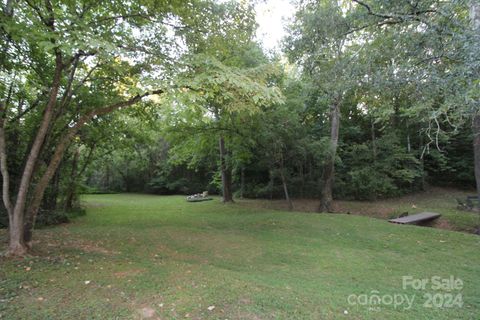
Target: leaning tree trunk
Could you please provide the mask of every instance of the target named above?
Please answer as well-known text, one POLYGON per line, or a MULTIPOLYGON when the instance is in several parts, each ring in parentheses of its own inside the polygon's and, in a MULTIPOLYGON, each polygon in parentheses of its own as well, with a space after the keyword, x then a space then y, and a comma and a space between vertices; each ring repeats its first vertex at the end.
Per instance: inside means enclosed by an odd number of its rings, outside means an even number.
POLYGON ((25 210, 27 203, 27 198, 34 170, 49 127, 50 126, 59 89, 63 66, 62 57, 58 52, 56 58, 56 66, 55 73, 48 101, 38 130, 31 148, 22 174, 12 215, 12 223, 9 227, 9 242, 8 255, 24 256, 27 252, 28 248, 24 241, 24 232, 25 210))
POLYGON ((223 202, 225 203, 229 202, 233 202, 232 185, 232 176, 231 171, 227 164, 226 157, 226 152, 224 138, 220 136, 219 141, 220 166, 221 171, 222 185, 222 190, 223 202))
POLYGON ((323 180, 321 192, 321 197, 320 201, 319 212, 332 212, 332 206, 333 198, 332 193, 334 181, 335 170, 334 166, 336 155, 337 148, 338 144, 339 130, 340 120, 340 110, 339 105, 340 104, 336 103, 331 106, 330 115, 331 132, 330 137, 330 148, 327 161, 324 167, 323 176, 323 180))
POLYGON ((60 167, 56 171, 48 188, 44 196, 43 202, 42 204, 42 208, 49 211, 53 211, 57 209, 58 205, 58 198, 60 191, 61 170, 60 167))
MULTIPOLYGON (((42 176, 36 184, 34 188, 29 206, 25 213, 25 222, 26 220, 25 229, 21 228, 21 241, 25 250, 21 254, 25 254, 30 247, 31 249, 33 231, 37 215, 46 189, 58 167, 68 146, 80 129, 94 117, 104 115, 125 107, 130 106, 138 102, 143 98, 150 95, 163 93, 163 90, 155 90, 141 95, 137 95, 128 100, 120 102, 101 108, 93 110, 81 117, 74 126, 70 127, 66 134, 63 135, 56 147, 50 162, 42 176)), ((17 255, 20 253, 10 251, 10 254, 17 255)))
POLYGON ((67 212, 71 211, 73 208, 74 203, 76 194, 76 187, 77 183, 76 178, 77 180, 78 163, 80 152, 79 148, 76 148, 73 158, 72 162, 71 173, 70 172, 69 182, 66 194, 64 209, 67 212))

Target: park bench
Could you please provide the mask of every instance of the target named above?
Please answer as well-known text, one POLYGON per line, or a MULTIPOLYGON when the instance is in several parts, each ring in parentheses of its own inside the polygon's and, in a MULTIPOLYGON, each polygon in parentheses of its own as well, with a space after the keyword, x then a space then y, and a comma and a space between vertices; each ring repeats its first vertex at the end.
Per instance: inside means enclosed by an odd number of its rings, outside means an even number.
POLYGON ((442 215, 441 214, 430 212, 422 212, 422 213, 406 216, 393 219, 389 220, 389 222, 399 224, 422 224, 428 222, 429 222, 438 218, 442 215))

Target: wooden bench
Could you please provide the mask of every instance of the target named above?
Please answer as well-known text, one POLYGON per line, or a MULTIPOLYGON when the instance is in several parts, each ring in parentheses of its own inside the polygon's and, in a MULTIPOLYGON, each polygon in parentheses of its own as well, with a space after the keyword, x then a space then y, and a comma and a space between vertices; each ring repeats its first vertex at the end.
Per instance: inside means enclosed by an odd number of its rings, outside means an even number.
POLYGON ((431 221, 440 217, 442 215, 441 214, 430 212, 423 212, 421 213, 412 215, 398 218, 389 220, 389 222, 399 224, 419 224, 431 221))

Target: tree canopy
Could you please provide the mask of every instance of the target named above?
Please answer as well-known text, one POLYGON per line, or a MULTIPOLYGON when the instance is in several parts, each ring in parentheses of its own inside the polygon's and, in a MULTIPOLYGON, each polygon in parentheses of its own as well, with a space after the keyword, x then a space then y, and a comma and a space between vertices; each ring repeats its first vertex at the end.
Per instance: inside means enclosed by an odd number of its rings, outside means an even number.
POLYGON ((250 1, 176 0, 108 1, 65 1, 7 0, 2 3, 0 26, 0 166, 2 177, 2 217, 9 230, 11 255, 24 255, 31 246, 35 222, 51 215, 60 208, 68 211, 74 208, 80 192, 132 191, 164 193, 194 193, 206 190, 221 194, 225 202, 232 202, 235 197, 284 197, 290 202, 291 197, 319 197, 319 211, 333 211, 335 198, 372 200, 423 190, 427 184, 451 185, 480 190, 479 32, 480 6, 474 1, 449 1, 311 0, 299 1, 280 52, 275 55, 266 54, 256 39, 255 3, 250 1))

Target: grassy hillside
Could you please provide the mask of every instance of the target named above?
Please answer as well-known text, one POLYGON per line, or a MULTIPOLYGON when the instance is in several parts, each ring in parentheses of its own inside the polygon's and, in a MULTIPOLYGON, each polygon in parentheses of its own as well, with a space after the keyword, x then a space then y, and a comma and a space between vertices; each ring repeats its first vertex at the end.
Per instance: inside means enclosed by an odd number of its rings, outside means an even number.
MULTIPOLYGON (((437 228, 474 233, 480 221, 478 213, 456 209, 458 205, 457 199, 464 201, 467 196, 475 195, 475 190, 465 191, 461 190, 435 187, 430 187, 427 191, 411 194, 401 197, 395 198, 383 199, 376 201, 346 201, 336 200, 334 204, 334 211, 340 213, 347 213, 378 218, 387 220, 391 218, 397 217, 401 214, 407 212, 411 214, 427 211, 440 213, 442 216, 433 222, 432 226, 437 228)), ((246 206, 251 207, 281 210, 287 211, 288 207, 288 203, 283 200, 257 200, 245 199, 240 202, 246 206)), ((295 210, 305 212, 314 212, 318 209, 319 203, 319 199, 294 199, 293 203, 295 210)))
POLYGON ((186 203, 183 197, 120 194, 116 195, 91 195, 83 197, 88 213, 71 224, 36 231, 36 256, 25 260, 0 260, 0 314, 2 319, 189 319, 476 319, 480 311, 480 236, 431 228, 393 225, 382 220, 353 215, 291 213, 234 205, 223 205, 217 200, 198 203, 186 203), (443 278, 455 277, 464 281, 462 290, 433 290, 430 282, 424 291, 401 287, 403 275, 421 279, 436 276, 443 278), (406 295, 414 301, 410 309, 406 303, 395 307, 389 303, 361 305, 355 299, 363 294, 385 296, 406 295), (437 295, 437 301, 461 294, 462 307, 424 307, 428 293, 437 295))

